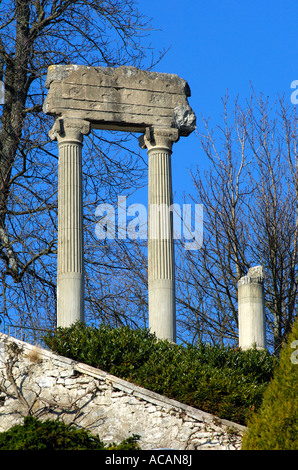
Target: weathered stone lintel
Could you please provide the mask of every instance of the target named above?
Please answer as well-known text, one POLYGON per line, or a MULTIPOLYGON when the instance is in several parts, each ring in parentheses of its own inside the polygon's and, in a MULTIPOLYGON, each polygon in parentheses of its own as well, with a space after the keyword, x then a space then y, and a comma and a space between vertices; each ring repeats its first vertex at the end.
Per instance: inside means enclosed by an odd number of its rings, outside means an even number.
POLYGON ((176 75, 144 71, 131 67, 110 68, 106 67, 89 67, 72 65, 68 66, 54 65, 48 68, 46 86, 50 88, 43 108, 45 113, 54 116, 73 117, 89 121, 93 128, 129 131, 144 133, 147 127, 154 126, 176 128, 181 136, 188 136, 196 127, 196 117, 187 100, 190 92, 187 82, 176 75))
POLYGON ((87 66, 72 64, 66 65, 58 65, 54 64, 49 66, 45 84, 46 89, 55 81, 63 81, 66 83, 77 84, 77 74, 83 77, 82 84, 88 84, 96 86, 116 87, 119 88, 123 87, 130 88, 133 82, 134 89, 147 89, 164 91, 170 93, 172 90, 171 85, 180 90, 181 93, 188 97, 191 96, 190 88, 186 81, 175 74, 162 73, 150 71, 142 70, 135 67, 127 66, 122 66, 115 68, 111 67, 87 66))

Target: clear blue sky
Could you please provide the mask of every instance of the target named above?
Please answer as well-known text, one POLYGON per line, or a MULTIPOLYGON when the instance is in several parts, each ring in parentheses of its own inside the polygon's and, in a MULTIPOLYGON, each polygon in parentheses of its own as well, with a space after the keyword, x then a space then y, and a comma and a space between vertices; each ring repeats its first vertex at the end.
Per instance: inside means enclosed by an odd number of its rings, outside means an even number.
MULTIPOLYGON (((219 123, 222 110, 221 98, 228 92, 231 98, 238 96, 242 102, 251 95, 251 82, 256 92, 268 96, 273 100, 279 95, 291 96, 291 82, 298 79, 298 2, 293 0, 189 0, 184 2, 180 0, 138 0, 139 10, 152 19, 152 25, 159 30, 150 35, 150 41, 156 49, 172 47, 165 57, 154 70, 159 72, 174 73, 187 80, 190 86, 192 95, 189 101, 197 116, 197 126, 201 127, 200 116, 210 116, 213 124, 219 123)), ((178 199, 184 190, 188 192, 192 189, 188 169, 204 162, 204 157, 197 139, 193 133, 189 138, 182 138, 173 147, 173 185, 178 199)))

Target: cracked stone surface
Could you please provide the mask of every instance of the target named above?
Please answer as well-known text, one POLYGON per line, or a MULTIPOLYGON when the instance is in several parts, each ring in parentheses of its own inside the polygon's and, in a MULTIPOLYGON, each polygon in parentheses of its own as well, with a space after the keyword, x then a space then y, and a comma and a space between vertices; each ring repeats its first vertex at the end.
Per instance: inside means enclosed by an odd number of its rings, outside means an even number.
POLYGON ((43 109, 45 113, 54 116, 73 117, 89 121, 94 128, 142 132, 148 127, 153 126, 178 129, 180 136, 188 136, 196 127, 196 117, 188 102, 190 95, 190 89, 188 84, 185 80, 174 74, 152 72, 125 66, 116 68, 104 67, 93 67, 74 65, 53 65, 49 67, 46 82, 46 86, 49 90, 43 109))

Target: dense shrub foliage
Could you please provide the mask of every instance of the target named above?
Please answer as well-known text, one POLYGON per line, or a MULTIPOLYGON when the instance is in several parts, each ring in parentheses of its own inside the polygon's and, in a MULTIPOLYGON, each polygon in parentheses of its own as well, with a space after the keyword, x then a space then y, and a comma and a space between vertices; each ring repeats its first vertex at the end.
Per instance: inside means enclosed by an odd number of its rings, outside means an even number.
POLYGON ((133 436, 123 441, 119 445, 115 444, 106 445, 98 436, 94 436, 82 429, 77 429, 71 426, 57 420, 48 420, 43 422, 33 417, 29 416, 24 418, 24 424, 14 426, 7 431, 0 433, 0 450, 133 450, 138 449, 137 440, 137 436, 133 436))
POLYGON ((252 416, 248 424, 248 431, 243 440, 243 450, 298 450, 298 358, 297 354, 298 344, 298 318, 295 322, 287 343, 281 352, 279 363, 274 373, 273 379, 265 391, 263 402, 259 411, 252 416))
POLYGON ((155 335, 146 330, 132 330, 126 327, 114 328, 103 326, 96 328, 78 322, 68 328, 58 328, 55 333, 48 335, 45 339, 46 345, 59 354, 98 368, 156 392, 218 416, 245 425, 251 411, 260 407, 264 392, 273 374, 274 360, 267 351, 248 350, 244 351, 232 348, 224 348, 202 344, 198 346, 181 346, 157 339, 155 335))

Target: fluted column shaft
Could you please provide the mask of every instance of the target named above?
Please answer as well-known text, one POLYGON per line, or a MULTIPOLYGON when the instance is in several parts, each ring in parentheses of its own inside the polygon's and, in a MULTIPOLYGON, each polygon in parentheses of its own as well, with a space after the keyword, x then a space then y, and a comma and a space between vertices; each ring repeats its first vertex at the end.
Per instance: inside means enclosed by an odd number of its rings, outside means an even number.
POLYGON ((147 148, 149 173, 148 178, 148 292, 149 314, 149 329, 156 334, 158 338, 165 339, 176 342, 175 278, 175 263, 173 233, 173 214, 169 209, 172 204, 172 180, 171 163, 172 143, 178 140, 178 131, 174 129, 150 128, 140 140, 141 148, 147 148))
POLYGON ((68 119, 58 119, 50 133, 51 138, 58 141, 59 153, 58 180, 58 244, 57 267, 57 326, 66 327, 79 320, 84 321, 84 256, 83 223, 82 176, 82 149, 83 135, 89 133, 90 129, 89 122, 77 119, 68 119))

